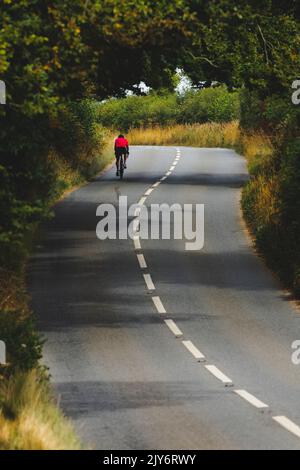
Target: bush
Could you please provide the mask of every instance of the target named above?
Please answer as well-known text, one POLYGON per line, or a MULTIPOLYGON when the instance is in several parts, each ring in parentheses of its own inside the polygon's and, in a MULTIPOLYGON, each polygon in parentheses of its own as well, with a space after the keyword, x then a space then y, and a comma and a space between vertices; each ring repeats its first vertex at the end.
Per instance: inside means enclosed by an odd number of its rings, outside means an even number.
POLYGON ((300 181, 300 136, 287 144, 280 172, 280 187, 279 196, 281 203, 281 224, 283 235, 282 251, 286 254, 283 255, 285 262, 285 276, 290 284, 292 284, 300 296, 300 279, 299 275, 300 267, 300 181))
POLYGON ((104 145, 106 134, 105 130, 101 129, 97 121, 97 103, 90 100, 87 100, 70 104, 60 112, 55 122, 52 123, 53 133, 53 140, 52 150, 84 178, 90 177, 93 172, 97 170, 96 162, 100 163, 101 157, 101 152, 104 145))
POLYGON ((41 357, 41 349, 42 343, 36 329, 35 321, 28 307, 28 297, 26 293, 25 283, 22 274, 16 274, 8 270, 0 269, 0 338, 6 343, 7 364, 0 367, 5 375, 10 375, 17 370, 21 370, 26 371, 37 366, 38 362, 41 357))
MULTIPOLYGON (((297 296, 300 296, 300 193, 300 138, 299 134, 300 116, 300 109, 290 104, 290 99, 275 95, 261 101, 257 109, 261 109, 260 122, 264 122, 269 135, 262 144, 257 154, 251 152, 252 156, 249 160, 249 170, 252 175, 252 179, 244 188, 242 203, 246 219, 255 235, 258 248, 265 256, 269 265, 278 273, 285 286, 293 289, 297 296)), ((246 120, 251 128, 256 118, 256 111, 252 114, 251 107, 247 107, 246 120)), ((245 149, 249 147, 246 142, 245 149)), ((245 123, 245 119, 241 121, 245 123)))
POLYGON ((33 233, 39 222, 51 216, 50 206, 65 190, 89 177, 98 171, 111 154, 106 153, 105 132, 96 121, 97 105, 92 101, 83 101, 61 108, 45 129, 45 141, 39 147, 36 142, 33 147, 27 146, 1 153, 2 160, 11 164, 0 165, 0 209, 1 213, 0 228, 0 339, 6 342, 9 365, 3 369, 5 373, 10 374, 17 370, 28 370, 37 366, 41 353, 41 342, 35 328, 35 323, 28 306, 28 300, 26 295, 24 267, 31 246, 33 233), (48 138, 49 145, 44 144, 48 138))
POLYGON ((131 128, 148 126, 160 123, 165 125, 175 123, 177 112, 177 103, 175 94, 153 94, 146 96, 131 96, 121 99, 113 99, 101 104, 98 109, 98 119, 101 125, 126 132, 131 128))
POLYGON ((222 86, 223 87, 210 88, 204 89, 197 92, 193 91, 188 92, 183 98, 179 116, 180 122, 185 123, 225 122, 228 122, 239 119, 239 112, 240 108, 239 97, 239 92, 234 92, 230 93, 227 88, 222 86))
POLYGON ((187 123, 224 122, 228 122, 239 118, 239 92, 229 92, 226 87, 218 87, 195 91, 191 91, 182 97, 178 96, 174 93, 152 93, 147 96, 131 96, 121 99, 111 99, 99 105, 98 113, 98 119, 101 125, 125 132, 132 128, 160 126, 169 126, 181 123, 187 123))

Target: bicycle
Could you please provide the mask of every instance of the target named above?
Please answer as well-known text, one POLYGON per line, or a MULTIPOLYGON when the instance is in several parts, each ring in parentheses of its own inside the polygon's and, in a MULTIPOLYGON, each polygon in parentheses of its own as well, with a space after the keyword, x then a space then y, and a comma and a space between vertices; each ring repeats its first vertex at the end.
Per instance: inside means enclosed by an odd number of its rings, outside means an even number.
POLYGON ((121 181, 123 178, 125 166, 125 154, 123 153, 121 153, 118 159, 118 167, 119 177, 121 181))
POLYGON ((124 169, 125 162, 124 161, 124 156, 125 155, 121 154, 119 160, 119 177, 121 181, 123 179, 124 169))

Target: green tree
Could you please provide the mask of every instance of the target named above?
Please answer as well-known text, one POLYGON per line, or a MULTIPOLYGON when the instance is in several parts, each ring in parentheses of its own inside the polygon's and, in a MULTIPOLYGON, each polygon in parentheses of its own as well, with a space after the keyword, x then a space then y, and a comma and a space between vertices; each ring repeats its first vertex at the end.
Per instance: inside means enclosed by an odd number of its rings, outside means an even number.
POLYGON ((208 2, 201 0, 193 0, 190 6, 198 18, 191 27, 194 33, 192 46, 187 49, 183 58, 185 69, 196 84, 201 80, 216 80, 224 82, 233 87, 245 86, 249 89, 259 90, 263 97, 273 93, 280 93, 290 88, 292 81, 299 75, 300 63, 299 51, 300 47, 299 2, 295 0, 288 0, 284 2, 272 0, 233 1, 229 0, 212 0, 208 2))

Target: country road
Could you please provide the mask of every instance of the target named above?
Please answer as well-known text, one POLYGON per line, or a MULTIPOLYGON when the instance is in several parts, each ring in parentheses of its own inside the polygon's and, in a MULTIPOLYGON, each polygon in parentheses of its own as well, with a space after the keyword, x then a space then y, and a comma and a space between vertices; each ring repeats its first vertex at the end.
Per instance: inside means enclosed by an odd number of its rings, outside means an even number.
POLYGON ((291 343, 300 338, 300 314, 285 298, 277 282, 254 251, 242 223, 239 203, 242 186, 248 177, 244 159, 231 150, 164 147, 132 147, 124 182, 117 181, 113 167, 95 180, 72 193, 55 207, 55 217, 45 228, 30 265, 29 282, 33 308, 38 316, 40 329, 47 339, 44 349, 44 361, 50 368, 53 382, 65 414, 71 418, 79 435, 86 446, 98 449, 300 449, 300 366, 293 365, 291 343), (136 203, 145 195, 144 204, 161 203, 197 203, 205 205, 205 245, 201 251, 186 251, 183 240, 140 240, 109 240, 101 241, 96 238, 96 208, 101 203, 117 204, 119 195, 127 195, 129 204, 136 203))

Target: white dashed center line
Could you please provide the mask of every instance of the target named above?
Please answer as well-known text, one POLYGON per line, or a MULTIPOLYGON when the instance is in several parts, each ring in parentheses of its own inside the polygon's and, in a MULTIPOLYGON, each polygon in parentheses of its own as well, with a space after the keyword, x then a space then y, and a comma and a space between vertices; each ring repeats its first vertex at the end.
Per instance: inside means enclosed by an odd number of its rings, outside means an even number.
POLYGON ((146 195, 144 196, 149 196, 152 192, 154 189, 153 188, 149 188, 144 194, 146 195))
POLYGON ((204 367, 213 375, 219 380, 226 386, 233 386, 233 381, 222 372, 214 365, 205 365, 204 367))
POLYGON ((147 267, 147 265, 143 254, 137 254, 138 261, 141 269, 146 269, 147 267))
POLYGON ((300 438, 300 427, 288 418, 284 416, 274 416, 272 419, 278 423, 287 430, 299 438, 300 438))
POLYGON ((135 235, 133 239, 135 249, 137 250, 141 250, 141 248, 140 239, 138 235, 135 235))
POLYGON ((177 338, 178 338, 184 335, 183 334, 181 330, 178 327, 175 322, 171 319, 166 319, 168 320, 164 320, 169 329, 170 329, 175 336, 177 338))
POLYGON ((205 357, 193 343, 189 340, 184 340, 186 341, 182 341, 183 344, 186 348, 194 357, 198 362, 203 362, 205 361, 205 357))
POLYGON ((159 296, 156 296, 152 297, 152 300, 158 312, 158 313, 163 314, 167 313, 166 312, 166 311, 159 296))
POLYGON ((147 287, 149 291, 155 290, 155 286, 154 285, 150 274, 143 274, 144 279, 147 287))
POLYGON ((268 405, 263 402, 255 397, 255 396, 251 394, 245 390, 234 390, 234 394, 235 393, 244 399, 249 403, 255 407, 261 409, 269 408, 268 407, 268 405))
POLYGON ((145 202, 147 198, 144 196, 138 201, 139 206, 140 205, 143 205, 145 202))

